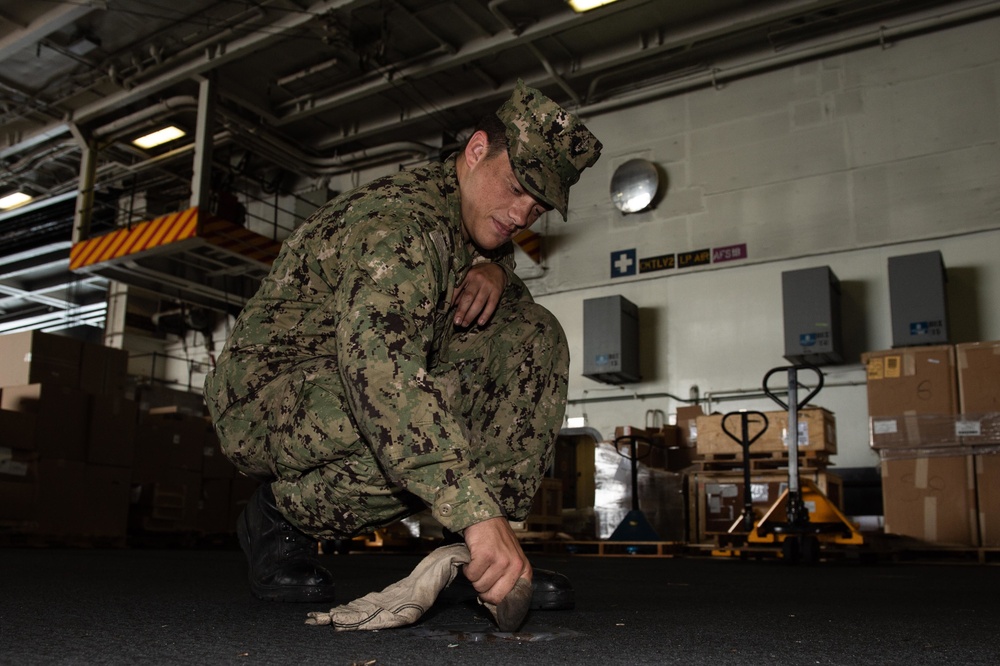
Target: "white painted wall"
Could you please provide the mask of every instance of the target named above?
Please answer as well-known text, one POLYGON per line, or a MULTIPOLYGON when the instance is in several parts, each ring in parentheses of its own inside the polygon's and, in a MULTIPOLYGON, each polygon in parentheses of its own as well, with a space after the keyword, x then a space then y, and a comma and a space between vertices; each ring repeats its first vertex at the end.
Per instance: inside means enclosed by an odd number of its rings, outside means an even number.
MULTIPOLYGON (((953 342, 1000 338, 1000 104, 997 93, 1000 76, 1000 21, 991 20, 897 43, 887 49, 871 48, 588 119, 586 124, 605 142, 604 156, 572 192, 570 221, 549 220, 545 277, 528 282, 539 301, 554 311, 566 328, 574 360, 570 380, 570 417, 586 414, 588 426, 611 438, 617 425, 655 423, 656 409, 669 416, 681 404, 662 393, 687 398, 695 385, 703 396, 734 397, 738 392, 759 390, 764 374, 784 361, 781 272, 827 264, 842 282, 846 365, 827 367, 827 386, 813 402, 836 413, 840 443, 835 463, 845 467, 873 465, 878 459, 868 447, 866 390, 860 352, 891 347, 887 257, 940 249, 948 270, 951 331, 953 342), (640 307, 642 382, 620 389, 582 377, 583 300, 618 293, 640 307), (661 164, 667 175, 666 196, 652 212, 622 217, 611 205, 608 186, 616 166, 636 156, 661 164), (611 279, 612 253, 635 248, 638 258, 746 243, 748 260, 611 279)), ((774 410, 780 407, 766 398, 713 401, 711 409, 724 412, 742 408, 774 410)))
MULTIPOLYGON (((729 398, 741 391, 756 392, 767 369, 785 364, 781 304, 781 272, 828 264, 842 283, 845 349, 851 362, 826 368, 828 385, 814 402, 836 413, 841 451, 833 462, 842 467, 874 465, 878 458, 868 449, 866 395, 859 353, 891 346, 887 275, 887 257, 940 249, 948 270, 951 333, 954 342, 1000 339, 1000 44, 998 18, 766 73, 586 120, 605 145, 604 155, 573 190, 567 223, 550 214, 542 224, 546 237, 545 271, 527 282, 538 300, 555 312, 566 329, 571 348, 570 415, 586 414, 589 426, 610 438, 616 425, 642 425, 682 404, 659 393, 686 397, 696 384, 702 396, 729 398), (582 304, 585 299, 618 293, 640 306, 642 381, 621 389, 582 378, 582 304), (668 180, 665 197, 652 212, 622 217, 611 205, 608 187, 615 167, 632 157, 645 157, 664 167, 668 180), (611 279, 611 252, 635 247, 639 258, 745 243, 749 258, 738 262, 611 279)), ((779 409, 767 399, 729 399, 710 403, 714 410, 779 409)), ((381 174, 368 170, 359 178, 329 184, 341 191, 381 174)))

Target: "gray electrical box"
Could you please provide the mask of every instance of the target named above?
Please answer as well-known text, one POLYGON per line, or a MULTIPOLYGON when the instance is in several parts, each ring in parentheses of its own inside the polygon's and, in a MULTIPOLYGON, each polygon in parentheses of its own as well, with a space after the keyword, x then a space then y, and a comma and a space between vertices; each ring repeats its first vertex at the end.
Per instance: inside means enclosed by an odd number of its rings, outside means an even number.
POLYGON ((620 295, 584 300, 584 376, 607 384, 621 384, 639 381, 639 343, 638 307, 620 295))
POLYGON ((942 255, 938 250, 924 253, 888 258, 888 272, 893 348, 901 347, 938 344, 946 344, 949 340, 947 321, 946 276, 942 255))
POLYGON ((828 266, 782 272, 782 294, 784 321, 785 359, 794 364, 808 363, 817 365, 843 362, 840 305, 840 282, 828 266))

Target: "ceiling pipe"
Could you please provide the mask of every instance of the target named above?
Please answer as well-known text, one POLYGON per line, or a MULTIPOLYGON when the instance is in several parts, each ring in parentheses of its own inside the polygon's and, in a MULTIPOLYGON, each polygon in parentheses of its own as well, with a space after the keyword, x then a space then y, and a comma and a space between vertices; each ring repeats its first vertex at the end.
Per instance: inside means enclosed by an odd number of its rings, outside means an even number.
POLYGON ((261 152, 267 152, 273 160, 280 163, 288 170, 312 177, 335 175, 368 166, 373 166, 402 158, 409 159, 428 159, 438 153, 438 148, 414 142, 394 142, 341 155, 325 156, 310 155, 294 146, 271 135, 244 130, 240 132, 241 138, 251 144, 253 148, 261 152))
MULTIPOLYGON (((464 45, 455 55, 444 57, 418 67, 396 69, 393 80, 378 79, 354 86, 346 91, 313 99, 309 106, 302 108, 293 108, 272 120, 278 127, 296 121, 329 108, 380 95, 393 89, 399 79, 416 80, 447 70, 468 65, 476 60, 500 53, 514 46, 520 45, 573 28, 580 27, 634 7, 633 3, 614 3, 604 8, 602 12, 577 14, 567 7, 565 11, 536 22, 519 34, 504 33, 485 38, 472 40, 464 45)), ((279 112, 288 106, 279 104, 279 112)))
POLYGON ((248 10, 237 16, 231 17, 218 27, 216 33, 175 53, 169 54, 160 62, 141 68, 137 68, 136 72, 120 80, 120 84, 127 89, 135 88, 143 82, 150 80, 165 70, 175 68, 179 60, 192 60, 208 52, 227 40, 239 35, 241 30, 252 32, 258 29, 252 22, 262 19, 265 15, 265 8, 258 7, 248 10))
MULTIPOLYGON (((240 136, 251 140, 256 146, 270 148, 273 157, 292 171, 306 167, 311 171, 303 175, 313 176, 330 175, 372 164, 377 160, 389 157, 427 157, 436 153, 439 149, 414 142, 396 142, 340 155, 325 156, 310 154, 286 141, 280 139, 267 131, 266 127, 251 125, 235 114, 219 108, 219 112, 227 124, 234 126, 240 136)), ((94 130, 92 136, 96 139, 112 140, 130 132, 139 124, 180 111, 197 109, 198 99, 193 96, 176 96, 114 121, 94 130)), ((232 139, 233 135, 228 132, 215 135, 214 142, 218 145, 223 145, 232 139)), ((184 146, 168 154, 170 158, 178 156, 180 151, 190 152, 192 146, 184 146)), ((163 161, 166 155, 148 160, 149 165, 163 161)))
MULTIPOLYGON (((68 120, 83 124, 113 110, 127 105, 179 83, 190 80, 222 65, 260 50, 274 40, 328 12, 370 4, 375 0, 321 0, 302 11, 269 24, 263 29, 227 44, 223 53, 202 56, 131 89, 107 96, 76 111, 68 120)), ((616 3, 606 7, 600 12, 578 15, 568 9, 556 16, 539 22, 519 35, 504 35, 470 41, 460 52, 427 64, 399 69, 393 75, 397 78, 417 78, 466 64, 476 59, 498 53, 518 43, 557 33, 570 27, 582 26, 615 13, 633 8, 633 3, 616 3)), ((281 126, 330 107, 386 92, 396 85, 395 81, 382 80, 356 86, 352 90, 313 99, 306 108, 293 107, 281 116, 264 115, 273 125, 281 126)), ((53 136, 64 134, 69 131, 67 122, 58 122, 44 128, 34 135, 1 151, 0 158, 22 151, 53 136)), ((776 11, 773 7, 766 15, 790 15, 806 6, 815 7, 818 3, 801 0, 791 0, 776 11)), ((718 22, 714 29, 722 31, 733 26, 731 20, 718 22)))
POLYGON ((272 42, 326 13, 340 9, 369 4, 376 0, 320 0, 302 11, 294 12, 226 45, 224 52, 205 53, 183 67, 169 71, 158 77, 138 85, 134 88, 106 96, 73 112, 66 120, 42 128, 39 132, 14 145, 10 146, 0 153, 1 157, 24 150, 28 146, 37 142, 37 136, 41 134, 47 137, 69 133, 69 122, 84 124, 112 111, 121 108, 180 83, 187 82, 200 75, 263 49, 272 42))
POLYGON ((815 59, 842 52, 877 45, 882 45, 895 39, 901 39, 917 33, 954 24, 987 17, 1000 11, 1000 0, 989 0, 985 2, 976 2, 964 8, 935 13, 928 17, 910 21, 895 27, 883 25, 876 29, 864 28, 857 34, 824 42, 820 44, 768 56, 728 67, 714 67, 706 72, 689 78, 676 80, 660 86, 647 88, 638 93, 580 107, 579 112, 585 115, 595 115, 633 106, 666 96, 708 86, 718 87, 726 80, 734 80, 779 67, 815 59))
MULTIPOLYGON (((787 52, 726 68, 716 68, 706 73, 672 81, 666 84, 649 88, 638 93, 580 107, 580 112, 591 114, 603 113, 694 88, 718 84, 723 79, 730 80, 764 70, 852 48, 870 45, 943 25, 982 17, 997 11, 1000 0, 972 4, 964 8, 941 13, 896 27, 885 27, 876 31, 869 28, 865 33, 802 49, 787 52)), ((331 175, 369 164, 374 164, 378 159, 410 155, 414 157, 428 156, 432 149, 418 144, 390 144, 385 148, 368 149, 341 156, 325 157, 310 155, 286 142, 262 135, 259 127, 249 129, 250 136, 260 138, 267 142, 272 156, 280 155, 280 163, 291 171, 306 164, 313 175, 331 175)), ((158 113, 181 109, 196 103, 195 97, 180 96, 100 127, 95 133, 104 138, 125 130, 129 124, 153 117, 158 113)), ((466 96, 453 102, 453 106, 476 100, 475 96, 466 96)), ((243 123, 241 119, 231 116, 230 120, 243 123)))
MULTIPOLYGON (((541 20, 515 36, 509 33, 471 41, 454 57, 430 63, 419 69, 397 71, 396 79, 416 79, 454 67, 466 65, 480 58, 496 54, 519 44, 529 44, 534 40, 560 32, 570 27, 583 26, 613 13, 633 8, 635 4, 623 2, 608 5, 601 11, 578 15, 569 10, 556 16, 541 20)), ((748 30, 766 23, 793 17, 807 10, 813 12, 843 4, 843 0, 789 0, 778 6, 769 5, 764 9, 750 9, 735 18, 717 19, 684 31, 658 48, 665 50, 726 35, 735 28, 748 30)), ((327 96, 314 96, 307 106, 292 109, 271 121, 277 126, 282 126, 326 109, 381 94, 397 84, 391 81, 372 80, 354 85, 351 89, 327 96)), ((627 56, 614 58, 589 65, 584 64, 577 75, 587 72, 597 73, 634 61, 649 57, 648 51, 630 51, 627 56)), ((324 146, 330 148, 377 134, 400 123, 385 123, 329 141, 324 146)), ((436 113, 503 94, 485 95, 480 91, 437 104, 436 113)), ((427 112, 413 116, 410 120, 416 122, 431 114, 427 112)), ((558 78, 550 73, 552 83, 558 83, 558 78)), ((531 85, 540 86, 542 82, 536 81, 531 85)), ((498 18, 510 25, 509 19, 498 18)), ((278 113, 285 107, 279 104, 278 113)))
POLYGON ((194 96, 175 96, 131 114, 115 120, 94 130, 91 134, 92 139, 103 139, 111 142, 115 141, 123 135, 135 131, 136 127, 143 123, 151 120, 158 119, 162 116, 168 116, 183 110, 196 110, 198 105, 198 98, 194 96))
MULTIPOLYGON (((551 63, 532 42, 528 41, 524 45, 540 63, 561 89, 578 105, 581 100, 575 91, 555 69, 551 63)), ((504 4, 509 0, 490 0, 488 7, 491 12, 512 35, 517 36, 523 32, 524 28, 515 25, 500 9, 500 5, 504 4)))

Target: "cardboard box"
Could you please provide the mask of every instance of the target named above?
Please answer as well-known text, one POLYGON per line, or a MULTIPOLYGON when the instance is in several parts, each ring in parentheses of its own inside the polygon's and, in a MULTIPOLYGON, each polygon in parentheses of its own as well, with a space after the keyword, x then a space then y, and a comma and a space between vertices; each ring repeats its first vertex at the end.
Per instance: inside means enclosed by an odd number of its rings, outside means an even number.
POLYGON ((564 512, 568 509, 593 508, 595 493, 595 448, 600 435, 594 431, 574 434, 561 433, 556 437, 552 468, 552 475, 562 481, 563 495, 562 503, 564 512))
POLYGON ((560 530, 562 526, 562 496, 563 488, 561 479, 551 478, 543 478, 535 495, 529 515, 524 522, 527 530, 560 530))
POLYGON ((971 456, 934 456, 885 460, 881 462, 885 532, 914 538, 932 543, 972 546, 979 546, 973 460, 971 456))
POLYGON ((37 483, 25 483, 18 480, 6 480, 6 477, 0 476, 0 521, 7 523, 13 523, 12 527, 22 529, 27 526, 34 528, 35 512, 38 488, 37 483))
POLYGON ((89 465, 81 461, 40 459, 39 464, 39 478, 36 510, 37 532, 44 535, 73 537, 122 539, 126 534, 130 489, 129 473, 127 469, 100 465, 89 465))
MULTIPOLYGON (((725 425, 730 432, 742 439, 742 416, 713 414, 697 417, 698 442, 697 448, 698 454, 707 456, 736 454, 742 457, 742 445, 723 431, 723 420, 726 416, 725 425)), ((822 408, 808 406, 798 411, 798 446, 800 452, 823 452, 833 454, 837 452, 836 428, 834 414, 822 408)), ((788 453, 788 411, 769 411, 763 413, 767 419, 766 429, 750 447, 750 453, 788 453)), ((765 425, 759 417, 750 415, 748 423, 748 436, 752 439, 765 425)))
POLYGON ((81 347, 80 374, 79 388, 96 395, 119 395, 124 396, 128 377, 127 373, 129 354, 126 350, 112 348, 88 342, 84 342, 81 347))
POLYGON ((673 472, 680 472, 688 468, 692 465, 697 454, 695 447, 686 445, 683 441, 681 426, 661 426, 659 433, 662 437, 662 449, 658 455, 655 451, 649 466, 663 469, 673 472))
POLYGON ((235 525, 230 519, 231 479, 203 479, 201 486, 201 501, 198 516, 198 531, 204 534, 232 534, 235 530, 235 525))
POLYGON ((33 448, 44 458, 84 461, 86 457, 89 428, 89 402, 87 394, 79 389, 50 383, 4 387, 0 395, 0 408, 33 415, 35 435, 33 448))
POLYGON ((68 337, 34 331, 0 335, 0 386, 17 386, 40 383, 47 383, 75 388, 79 387, 82 342, 68 337))
POLYGON ((203 395, 195 393, 178 390, 157 384, 137 385, 134 391, 134 398, 138 404, 140 412, 149 412, 153 410, 164 410, 160 413, 177 413, 192 416, 203 417, 206 412, 203 395))
POLYGON ((977 509, 977 516, 980 538, 980 546, 991 548, 1000 547, 1000 454, 993 454, 974 455, 974 461, 976 477, 977 509))
POLYGON ((91 463, 132 468, 134 460, 137 420, 138 416, 136 404, 120 395, 95 395, 90 395, 90 424, 88 434, 87 461, 91 463))
POLYGON ((691 448, 696 447, 697 437, 697 417, 704 415, 702 408, 698 405, 679 407, 676 412, 676 424, 679 429, 679 445, 691 448))
POLYGON ((10 483, 16 482, 27 483, 37 483, 38 454, 34 451, 0 446, 0 481, 10 483))
POLYGON ((236 473, 236 469, 232 462, 228 459, 222 451, 217 434, 211 426, 207 424, 202 449, 202 474, 204 479, 232 479, 236 473))
POLYGON ((953 440, 954 436, 954 417, 958 412, 958 393, 955 362, 955 347, 950 345, 940 345, 863 353, 862 358, 867 370, 867 388, 871 433, 871 445, 875 448, 896 445, 902 438, 910 447, 919 448, 927 443, 953 440))
POLYGON ((956 413, 958 407, 955 356, 955 349, 951 344, 870 352, 862 354, 862 360, 866 367, 869 413, 872 417, 911 414, 951 415, 956 413))
POLYGON ((956 356, 958 371, 958 382, 961 413, 968 415, 981 415, 1000 412, 1000 341, 967 343, 956 345, 956 356))
POLYGON ((664 425, 658 428, 645 429, 632 426, 618 426, 615 430, 615 440, 620 448, 626 455, 630 455, 630 435, 634 435, 638 457, 647 467, 677 471, 691 465, 694 450, 681 444, 679 426, 664 425))
MULTIPOLYGON (((742 471, 713 471, 688 474, 690 538, 696 542, 707 542, 719 534, 725 534, 742 515, 744 508, 744 484, 742 471)), ((763 471, 751 473, 751 489, 753 505, 757 519, 763 516, 787 488, 789 474, 785 471, 763 471)), ((838 509, 842 507, 843 497, 842 480, 831 472, 800 470, 800 480, 811 480, 838 509)))
POLYGON ((0 446, 21 449, 35 449, 35 416, 30 413, 4 409, 0 409, 0 446))
POLYGON ((163 433, 161 428, 145 419, 140 419, 136 426, 133 453, 132 480, 134 484, 143 484, 152 483, 163 480, 165 472, 169 469, 172 437, 163 433))
POLYGON ((129 527, 141 531, 166 532, 193 532, 198 530, 199 513, 201 504, 202 480, 199 473, 187 470, 175 469, 167 469, 161 472, 161 480, 134 485, 128 519, 129 527))
POLYGON ((147 414, 142 417, 137 427, 134 470, 133 479, 138 482, 158 481, 163 479, 162 471, 168 469, 181 469, 201 473, 206 435, 211 427, 206 418, 182 414, 172 413, 170 414, 147 414))

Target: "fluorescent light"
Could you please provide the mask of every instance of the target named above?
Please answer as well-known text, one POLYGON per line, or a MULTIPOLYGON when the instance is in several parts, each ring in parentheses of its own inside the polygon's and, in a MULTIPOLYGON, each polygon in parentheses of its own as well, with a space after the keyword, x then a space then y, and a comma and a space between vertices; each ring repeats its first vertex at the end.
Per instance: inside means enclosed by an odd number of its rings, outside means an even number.
POLYGON ((168 126, 152 133, 135 139, 132 143, 142 148, 151 148, 185 136, 185 132, 175 126, 168 126))
POLYGON ((581 428, 586 427, 586 416, 580 417, 568 417, 567 422, 567 428, 581 428))
POLYGON ((582 13, 614 2, 617 0, 569 0, 570 6, 577 12, 582 13))
POLYGON ((31 201, 33 197, 27 194, 20 192, 16 192, 0 198, 0 210, 6 210, 11 209, 31 201))

